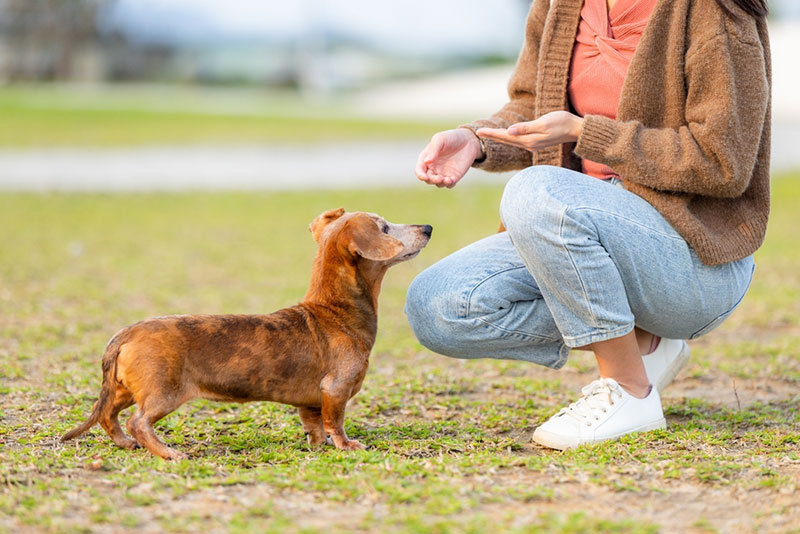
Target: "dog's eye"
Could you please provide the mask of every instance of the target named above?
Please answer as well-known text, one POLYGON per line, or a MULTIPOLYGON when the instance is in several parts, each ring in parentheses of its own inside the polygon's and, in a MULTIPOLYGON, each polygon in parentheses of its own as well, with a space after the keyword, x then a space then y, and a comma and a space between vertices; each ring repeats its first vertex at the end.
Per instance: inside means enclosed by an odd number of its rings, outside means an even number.
POLYGON ((382 232, 386 234, 388 234, 389 230, 389 228, 388 224, 383 224, 382 228, 382 232))

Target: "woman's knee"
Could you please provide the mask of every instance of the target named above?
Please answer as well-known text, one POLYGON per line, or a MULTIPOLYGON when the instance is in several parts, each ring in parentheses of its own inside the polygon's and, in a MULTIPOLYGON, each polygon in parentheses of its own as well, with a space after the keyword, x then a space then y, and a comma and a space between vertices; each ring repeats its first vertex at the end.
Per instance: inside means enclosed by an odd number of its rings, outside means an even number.
POLYGON ((448 344, 449 331, 444 326, 447 322, 445 318, 446 311, 443 305, 448 299, 443 293, 442 282, 435 264, 421 273, 414 279, 407 290, 406 301, 404 310, 411 328, 420 343, 427 348, 435 352, 443 353, 448 344))
POLYGON ((413 329, 416 331, 415 326, 423 323, 433 312, 429 296, 433 289, 431 286, 431 277, 430 268, 423 271, 413 279, 407 290, 406 300, 404 310, 413 329))
POLYGON ((476 329, 476 318, 463 313, 466 306, 463 282, 458 276, 451 276, 453 265, 444 260, 420 273, 411 283, 407 292, 405 311, 409 324, 418 341, 429 350, 447 356, 459 358, 468 358, 475 343, 482 341, 476 329))
POLYGON ((519 172, 509 180, 504 190, 500 205, 500 212, 503 223, 513 239, 516 232, 523 231, 527 233, 534 232, 542 225, 549 225, 552 213, 559 209, 560 203, 552 193, 553 185, 563 182, 565 169, 549 166, 533 166, 519 172))

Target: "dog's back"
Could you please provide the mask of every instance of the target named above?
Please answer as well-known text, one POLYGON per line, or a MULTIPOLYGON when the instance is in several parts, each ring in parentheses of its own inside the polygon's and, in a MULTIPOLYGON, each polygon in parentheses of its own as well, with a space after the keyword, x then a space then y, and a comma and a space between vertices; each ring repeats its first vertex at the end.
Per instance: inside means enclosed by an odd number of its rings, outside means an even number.
POLYGON ((320 331, 315 316, 302 306, 293 306, 268 315, 190 315, 153 318, 133 325, 121 333, 127 340, 120 351, 116 379, 124 385, 138 383, 154 372, 177 393, 223 401, 239 401, 269 400, 295 405, 319 402, 318 384, 325 372, 325 356, 329 348, 325 333, 320 331), (311 396, 306 392, 316 390, 311 396))

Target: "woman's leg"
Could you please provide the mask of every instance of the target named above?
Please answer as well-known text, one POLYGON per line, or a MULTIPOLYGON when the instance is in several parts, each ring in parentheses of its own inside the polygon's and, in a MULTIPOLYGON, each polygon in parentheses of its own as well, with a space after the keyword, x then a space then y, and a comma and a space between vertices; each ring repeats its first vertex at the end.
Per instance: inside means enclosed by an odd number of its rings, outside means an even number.
POLYGON ((687 339, 703 332, 707 324, 713 325, 739 302, 750 281, 752 258, 714 267, 703 265, 685 242, 653 207, 638 196, 579 173, 559 168, 540 166, 519 173, 507 185, 501 204, 501 216, 514 245, 536 282, 566 345, 573 347, 589 347, 595 351, 604 378, 584 388, 585 397, 543 425, 553 432, 548 438, 557 448, 613 437, 636 430, 657 428, 664 423, 656 390, 639 401, 646 378, 641 365, 641 354, 634 332, 634 322, 646 331, 670 338, 687 339))
MULTIPOLYGON (((525 360, 557 368, 565 363, 568 349, 563 342, 535 281, 530 274, 510 241, 507 233, 500 233, 477 242, 445 258, 420 274, 409 287, 406 308, 409 323, 422 344, 436 352, 457 358, 477 358, 484 357, 525 360)), ((601 376, 621 376, 614 368, 642 368, 640 351, 628 350, 638 360, 626 365, 613 345, 617 345, 624 337, 604 342, 612 348, 613 359, 599 361, 601 376)), ((637 386, 633 381, 621 379, 620 383, 629 390, 637 386)), ((639 377, 644 394, 648 388, 647 378, 639 377)), ((651 335, 643 332, 641 336, 649 344, 651 335)), ((591 345, 582 349, 593 350, 597 347, 591 345)), ((605 352, 600 345, 597 354, 605 352)))

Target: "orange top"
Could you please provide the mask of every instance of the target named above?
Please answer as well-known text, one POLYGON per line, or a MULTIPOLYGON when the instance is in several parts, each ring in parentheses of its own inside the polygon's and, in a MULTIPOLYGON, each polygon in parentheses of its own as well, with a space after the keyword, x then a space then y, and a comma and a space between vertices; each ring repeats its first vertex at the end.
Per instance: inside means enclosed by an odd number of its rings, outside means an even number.
MULTIPOLYGON (((623 83, 631 60, 657 0, 617 0, 609 13, 606 0, 585 0, 572 57, 568 93, 572 107, 581 117, 588 114, 605 116, 612 119, 616 118, 623 83)), ((605 165, 584 159, 582 164, 584 173, 603 179, 618 177, 614 170, 605 165)))

